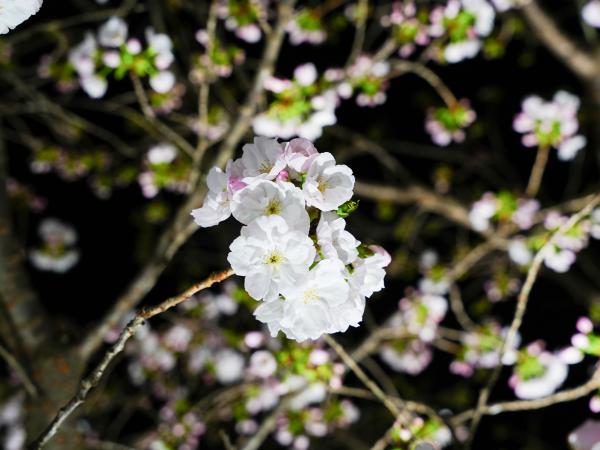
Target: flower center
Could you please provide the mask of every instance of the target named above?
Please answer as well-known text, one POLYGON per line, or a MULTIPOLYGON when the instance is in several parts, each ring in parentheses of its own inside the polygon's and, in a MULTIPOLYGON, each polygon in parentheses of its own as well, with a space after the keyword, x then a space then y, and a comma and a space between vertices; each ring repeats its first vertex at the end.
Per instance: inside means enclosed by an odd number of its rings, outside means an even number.
POLYGON ((265 259, 265 264, 273 266, 277 266, 283 262, 285 261, 285 257, 279 252, 276 250, 274 250, 267 255, 265 259))
POLYGON ((266 174, 270 172, 273 167, 273 165, 266 161, 262 163, 259 168, 259 172, 262 174, 266 174))
POLYGON ((314 289, 310 289, 303 292, 303 302, 306 303, 318 299, 318 295, 316 290, 314 289))
POLYGON ((317 181, 317 187, 319 191, 319 192, 324 193, 324 191, 330 187, 327 181, 320 177, 319 177, 317 181))
POLYGON ((271 200, 267 206, 264 211, 265 215, 278 215, 282 212, 281 203, 277 200, 271 200))

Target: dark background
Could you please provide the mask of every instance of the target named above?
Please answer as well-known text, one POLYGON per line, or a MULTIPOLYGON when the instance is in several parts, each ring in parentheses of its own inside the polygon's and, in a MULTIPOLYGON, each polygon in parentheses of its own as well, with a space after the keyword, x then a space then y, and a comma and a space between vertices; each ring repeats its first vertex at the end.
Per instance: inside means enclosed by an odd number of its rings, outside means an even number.
MULTIPOLYGON (((553 153, 544 178, 540 198, 545 207, 591 190, 598 182, 599 143, 592 138, 597 123, 588 97, 578 80, 525 30, 508 43, 504 57, 496 60, 476 59, 449 66, 429 65, 447 84, 457 97, 469 99, 479 118, 469 130, 466 143, 435 149, 424 129, 426 107, 441 104, 435 93, 421 80, 409 74, 392 81, 385 105, 374 108, 360 108, 348 100, 337 111, 339 126, 367 135, 388 149, 408 171, 413 179, 399 178, 369 156, 359 156, 347 161, 359 179, 403 186, 415 180, 432 187, 432 174, 441 163, 453 169, 454 177, 450 193, 468 205, 486 190, 523 190, 536 152, 520 145, 520 136, 512 130, 512 120, 525 96, 534 93, 548 99, 560 88, 576 94, 582 99, 582 132, 589 137, 588 145, 573 162, 560 162, 553 153)), ((65 182, 53 174, 35 175, 28 171, 30 155, 26 147, 9 146, 10 174, 49 200, 47 209, 40 215, 32 215, 25 226, 17 209, 16 214, 25 247, 36 241, 36 225, 43 217, 54 216, 73 224, 80 234, 81 261, 73 270, 62 276, 31 270, 32 283, 57 321, 66 316, 84 328, 98 320, 147 258, 162 226, 146 223, 143 214, 144 199, 137 184, 115 191, 109 200, 100 200, 90 191, 86 181, 65 182)), ((544 270, 533 292, 522 330, 523 343, 543 338, 551 349, 567 346, 577 317, 585 313, 590 299, 578 293, 598 291, 598 246, 593 244, 580 255, 578 263, 566 276, 544 270)), ((566 449, 566 435, 591 415, 586 398, 535 412, 509 413, 483 419, 475 449, 566 449)), ((226 267, 226 249, 237 232, 237 225, 232 222, 199 232, 184 245, 147 299, 148 304, 162 299, 209 270, 226 267)), ((450 357, 437 351, 433 364, 417 377, 389 372, 402 395, 442 408, 455 403, 456 411, 473 404, 488 375, 488 371, 466 381, 447 372, 450 357)), ((322 47, 284 45, 276 74, 289 77, 296 66, 312 60, 320 69, 343 65, 351 35, 346 29, 322 47)), ((361 240, 378 242, 393 254, 406 244, 393 238, 393 226, 415 210, 399 207, 391 221, 377 220, 373 203, 364 200, 358 213, 349 219, 349 229, 361 240)), ((203 21, 191 14, 155 19, 142 12, 129 19, 131 34, 142 33, 148 20, 161 21, 174 33, 179 69, 184 71, 188 62, 180 50, 187 46, 198 47, 191 37, 203 21), (187 44, 179 36, 189 36, 187 44)), ((395 308, 405 288, 417 280, 389 276, 386 289, 369 301, 368 319, 381 323, 395 308)), ((439 250, 442 260, 449 261, 456 239, 476 243, 478 238, 448 225, 436 233, 420 240, 409 253, 415 258, 427 246, 439 250)), ((364 415, 352 430, 366 442, 373 442, 390 426, 377 405, 358 402, 364 415)), ((23 29, 81 12, 83 8, 97 8, 93 1, 54 2, 47 0, 39 14, 23 25, 23 29)), ((558 0, 544 4, 568 31, 582 37, 574 2, 558 0)), ((14 52, 25 68, 54 47, 52 39, 22 43, 14 52)), ((467 304, 480 298, 485 274, 472 276, 461 284, 467 304)), ((327 131, 316 147, 342 156, 349 145, 327 131)), ((592 361, 588 360, 572 369, 566 386, 575 386, 586 381, 592 361)), ((510 372, 506 369, 492 396, 492 401, 514 399, 506 383, 510 372)), ((508 324, 513 313, 514 300, 494 306, 491 314, 508 324)), ((61 97, 50 85, 41 87, 47 95, 77 110, 76 93, 61 97)), ((366 335, 366 327, 349 331, 339 339, 351 349, 366 335)), ((95 116, 82 112, 117 133, 122 125, 105 115, 95 116)), ((68 33, 73 44, 78 43, 87 25, 72 28, 68 33)), ((161 193, 161 199, 173 208, 182 200, 178 195, 161 193)), ((249 62, 260 53, 260 46, 246 46, 249 62)), ((194 97, 189 91, 182 111, 193 111, 194 97)), ((140 158, 148 147, 143 136, 139 138, 140 158)), ((234 77, 229 83, 235 92, 243 83, 234 77)), ((334 448, 314 440, 312 448, 334 448)), ((202 17, 204 2, 198 2, 198 17, 202 17)), ((47 134, 41 124, 33 127, 47 134)), ((455 325, 449 313, 448 325, 455 325)), ((373 36, 372 47, 380 40, 373 36)))

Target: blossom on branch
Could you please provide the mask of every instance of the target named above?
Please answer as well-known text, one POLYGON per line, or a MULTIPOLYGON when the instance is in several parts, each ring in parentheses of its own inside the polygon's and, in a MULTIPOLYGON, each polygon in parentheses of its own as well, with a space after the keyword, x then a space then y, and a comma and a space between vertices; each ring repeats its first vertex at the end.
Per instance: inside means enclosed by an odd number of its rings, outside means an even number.
POLYGON ((284 143, 265 138, 255 138, 254 143, 245 145, 241 159, 229 161, 225 173, 218 168, 212 168, 207 179, 209 191, 202 207, 191 212, 196 223, 205 227, 215 225, 231 215, 244 225, 240 236, 231 243, 228 260, 237 275, 245 276, 244 288, 254 299, 263 301, 254 313, 257 319, 267 324, 274 337, 281 330, 289 338, 301 341, 318 338, 324 333, 344 332, 349 326, 359 326, 364 311, 365 299, 384 287, 385 268, 391 261, 389 254, 379 246, 364 246, 345 229, 347 216, 357 207, 351 200, 355 179, 349 167, 337 164, 331 153, 319 153, 310 141, 300 138, 284 143))

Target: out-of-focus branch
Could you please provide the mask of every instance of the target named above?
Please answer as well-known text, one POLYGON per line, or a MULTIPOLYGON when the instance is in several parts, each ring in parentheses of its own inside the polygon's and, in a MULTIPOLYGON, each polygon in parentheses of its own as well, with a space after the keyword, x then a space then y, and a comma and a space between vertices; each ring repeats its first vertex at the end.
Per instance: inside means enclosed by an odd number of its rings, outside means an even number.
POLYGON ((387 396, 375 382, 371 380, 358 364, 356 362, 335 339, 333 339, 329 334, 324 335, 324 339, 327 343, 340 357, 344 363, 374 395, 392 414, 396 420, 404 415, 401 409, 403 406, 401 402, 400 407, 387 396))
POLYGON ((538 148, 535 161, 531 171, 530 177, 528 183, 526 190, 526 195, 532 198, 536 196, 540 189, 543 175, 545 170, 549 155, 550 147, 548 146, 542 146, 538 148))
MULTIPOLYGON (((205 193, 205 187, 196 187, 178 210, 175 217, 170 225, 161 236, 152 258, 141 270, 121 297, 119 297, 111 309, 95 328, 89 333, 80 346, 79 352, 85 362, 99 348, 107 332, 121 321, 131 309, 135 307, 154 286, 158 278, 181 245, 193 234, 197 227, 191 220, 189 215, 191 210, 199 206, 205 193)), ((235 148, 249 128, 263 91, 263 86, 265 79, 272 74, 278 54, 282 44, 286 25, 292 12, 294 1, 282 1, 279 5, 279 14, 277 23, 267 41, 259 67, 254 80, 253 86, 239 112, 239 116, 226 137, 219 147, 215 165, 222 167, 232 156, 235 148)))
MULTIPOLYGON (((213 67, 207 67, 207 73, 199 88, 198 101, 199 131, 199 135, 197 143, 192 159, 192 169, 190 174, 189 183, 191 187, 196 186, 200 173, 201 166, 204 155, 209 146, 209 142, 206 135, 209 124, 209 106, 210 86, 213 81, 213 67)), ((217 14, 218 2, 214 0, 210 4, 206 28, 207 37, 206 52, 209 61, 212 61, 211 56, 214 50, 217 19, 217 14)))
POLYGON ((90 391, 98 385, 110 363, 122 352, 127 342, 147 320, 166 311, 191 298, 194 294, 226 279, 233 275, 233 270, 229 269, 224 271, 213 274, 203 281, 195 284, 177 296, 170 298, 155 306, 141 311, 133 318, 121 333, 118 339, 105 354, 99 363, 85 379, 81 380, 78 391, 64 407, 60 409, 51 423, 42 433, 28 448, 38 450, 43 448, 59 430, 61 426, 76 409, 84 403, 90 391))
POLYGON ((597 77, 600 73, 600 65, 594 55, 590 52, 584 49, 570 36, 560 29, 554 21, 540 6, 536 0, 528 0, 521 9, 522 13, 532 30, 543 44, 552 52, 570 69, 578 76, 583 79, 590 81, 597 77))
POLYGON ((289 401, 285 399, 262 421, 261 425, 254 435, 253 435, 240 450, 258 450, 267 438, 270 433, 276 429, 277 425, 277 418, 287 408, 289 401))
POLYGON ((5 308, 9 319, 18 335, 19 342, 30 355, 39 345, 50 338, 52 326, 45 320, 46 314, 36 294, 30 286, 27 276, 22 266, 24 256, 22 251, 18 246, 18 242, 14 235, 9 207, 9 199, 6 187, 8 175, 8 159, 7 150, 0 130, 0 298, 2 302, 1 306, 5 308))
MULTIPOLYGON (((511 401, 498 403, 486 406, 481 410, 481 414, 486 415, 496 415, 508 412, 512 412, 537 410, 558 404, 573 401, 579 399, 588 395, 600 388, 600 371, 597 369, 589 380, 584 384, 575 388, 567 389, 539 399, 511 401)), ((462 412, 451 419, 452 423, 457 426, 471 419, 475 414, 476 410, 473 409, 462 412)))
POLYGON ((427 211, 434 212, 443 216, 449 220, 471 230, 468 209, 455 200, 449 197, 440 195, 421 186, 411 186, 404 188, 399 188, 358 181, 355 185, 355 191, 358 196, 378 201, 386 201, 398 204, 413 204, 427 211))
POLYGON ((418 76, 429 84, 438 94, 442 99, 448 108, 455 106, 458 102, 455 96, 452 92, 439 76, 433 71, 423 64, 412 61, 399 60, 392 62, 392 70, 389 77, 396 77, 407 73, 411 73, 418 76))
POLYGON ((14 355, 6 348, 0 343, 0 357, 4 359, 8 365, 15 373, 19 379, 23 384, 24 388, 31 397, 37 397, 38 391, 36 387, 33 383, 27 372, 14 355))

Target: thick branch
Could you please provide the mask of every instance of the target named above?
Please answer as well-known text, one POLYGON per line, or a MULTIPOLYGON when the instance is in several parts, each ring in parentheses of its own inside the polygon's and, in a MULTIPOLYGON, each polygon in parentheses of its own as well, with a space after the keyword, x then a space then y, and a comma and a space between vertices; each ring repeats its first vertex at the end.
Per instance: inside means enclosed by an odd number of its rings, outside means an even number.
POLYGON ((561 29, 557 25, 539 5, 536 0, 529 0, 522 8, 522 13, 533 31, 541 42, 551 51, 571 70, 578 76, 586 80, 591 80, 598 76, 600 72, 600 67, 591 53, 585 50, 561 29))

